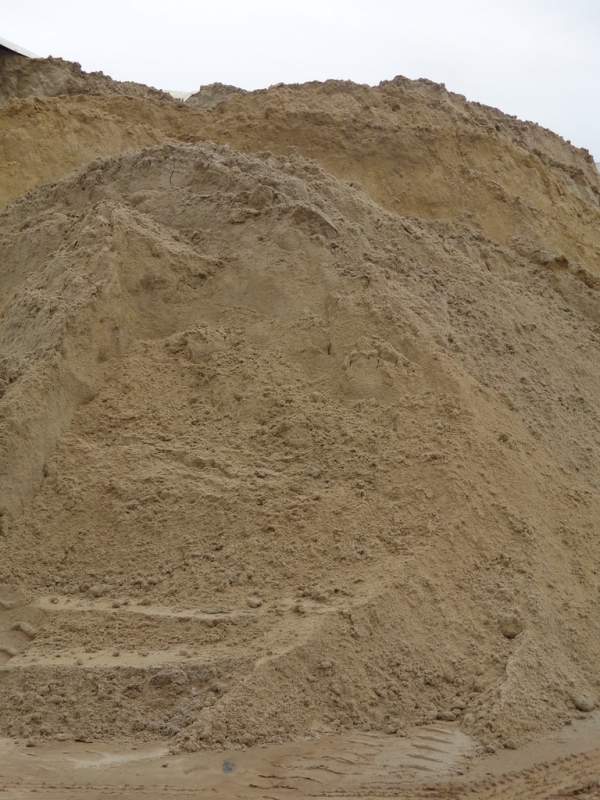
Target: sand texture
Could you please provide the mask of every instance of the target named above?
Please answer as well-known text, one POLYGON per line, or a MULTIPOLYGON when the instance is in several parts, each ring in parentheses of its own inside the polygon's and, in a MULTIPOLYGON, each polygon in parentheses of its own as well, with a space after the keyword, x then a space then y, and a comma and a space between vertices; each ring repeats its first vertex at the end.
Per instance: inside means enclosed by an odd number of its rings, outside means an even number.
POLYGON ((590 713, 600 698, 600 375, 600 178, 591 156, 549 132, 458 97, 429 82, 398 78, 374 88, 333 81, 216 97, 212 105, 183 103, 51 60, 14 66, 0 77, 0 203, 0 736, 40 742, 70 740, 155 744, 177 754, 334 735, 405 737, 422 726, 449 726, 477 752, 513 749, 590 713))
POLYGON ((166 93, 138 83, 115 81, 101 72, 89 73, 84 72, 79 64, 66 61, 60 58, 25 58, 9 53, 0 57, 0 106, 6 105, 17 98, 88 94, 93 95, 114 94, 130 96, 158 98, 166 100, 171 96, 166 93))

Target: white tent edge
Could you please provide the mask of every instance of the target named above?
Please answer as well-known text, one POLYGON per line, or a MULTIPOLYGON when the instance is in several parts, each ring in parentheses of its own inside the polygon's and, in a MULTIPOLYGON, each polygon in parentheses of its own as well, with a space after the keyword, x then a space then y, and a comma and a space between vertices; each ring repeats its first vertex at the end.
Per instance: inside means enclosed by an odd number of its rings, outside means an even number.
POLYGON ((38 58, 39 56, 11 42, 0 37, 0 47, 1 47, 28 58, 38 58))

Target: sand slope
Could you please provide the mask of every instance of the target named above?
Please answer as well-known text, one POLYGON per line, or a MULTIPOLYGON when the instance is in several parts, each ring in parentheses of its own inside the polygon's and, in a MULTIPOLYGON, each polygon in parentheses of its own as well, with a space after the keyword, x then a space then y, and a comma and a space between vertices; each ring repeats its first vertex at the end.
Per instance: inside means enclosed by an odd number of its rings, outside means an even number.
POLYGON ((335 83, 232 95, 208 112, 145 97, 85 97, 13 100, 0 113, 6 155, 33 114, 40 125, 28 127, 30 162, 11 151, 15 194, 52 178, 57 181, 23 195, 0 211, 0 658, 0 735, 160 740, 177 750, 240 745, 350 730, 397 732, 438 719, 455 722, 484 746, 513 746, 594 706, 598 690, 598 406, 597 229, 599 178, 590 159, 551 134, 457 99, 434 85, 398 80, 375 89, 335 83), (175 131, 178 138, 228 140, 230 147, 195 141, 159 143, 175 131), (455 125, 470 133, 468 150, 457 150, 455 125), (419 114, 438 126, 424 134, 419 114), (35 162, 51 142, 54 158, 35 162))

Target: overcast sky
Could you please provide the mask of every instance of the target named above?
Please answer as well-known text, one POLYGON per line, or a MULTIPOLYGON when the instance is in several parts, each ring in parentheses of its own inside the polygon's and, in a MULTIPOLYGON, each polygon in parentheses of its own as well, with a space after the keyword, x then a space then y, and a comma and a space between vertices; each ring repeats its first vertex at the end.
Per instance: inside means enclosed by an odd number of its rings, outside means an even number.
POLYGON ((400 74, 413 79, 423 77, 446 84, 448 89, 550 128, 580 147, 587 147, 600 162, 600 0, 167 0, 0 0, 0 36, 43 56, 52 55, 79 62, 88 71, 101 70, 118 80, 134 80, 165 89, 196 90, 200 85, 220 81, 252 90, 276 83, 341 78, 372 85, 400 74))

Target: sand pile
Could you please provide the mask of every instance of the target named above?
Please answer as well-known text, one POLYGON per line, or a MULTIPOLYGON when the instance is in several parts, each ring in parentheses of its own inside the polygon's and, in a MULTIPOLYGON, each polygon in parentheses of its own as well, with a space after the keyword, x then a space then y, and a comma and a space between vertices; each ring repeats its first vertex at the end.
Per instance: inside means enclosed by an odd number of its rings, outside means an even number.
POLYGON ((216 82, 216 83, 201 86, 198 92, 190 96, 186 101, 187 105, 209 108, 213 107, 225 99, 232 94, 244 94, 246 91, 237 87, 216 82))
POLYGON ((114 94, 139 97, 167 99, 171 96, 166 93, 134 82, 118 82, 100 72, 87 73, 82 70, 80 64, 66 61, 60 58, 32 59, 10 54, 0 56, 0 106, 6 105, 17 98, 34 97, 53 97, 63 95, 77 95, 82 94, 95 95, 114 94))
POLYGON ((23 191, 50 177, 35 161, 52 143, 54 182, 23 195, 0 211, 0 492, 2 515, 0 553, 0 735, 161 740, 188 751, 356 729, 396 732, 436 719, 453 720, 485 745, 512 747, 593 707, 600 688, 599 552, 597 541, 600 432, 597 228, 599 180, 591 158, 549 133, 455 98, 438 86, 397 80, 374 89, 343 84, 306 85, 231 96, 207 111, 161 100, 109 96, 14 100, 0 112, 0 128, 18 140, 32 114, 31 161, 15 159, 13 191, 23 191), (144 135, 156 145, 99 158, 61 177, 77 158, 139 144, 144 135))

